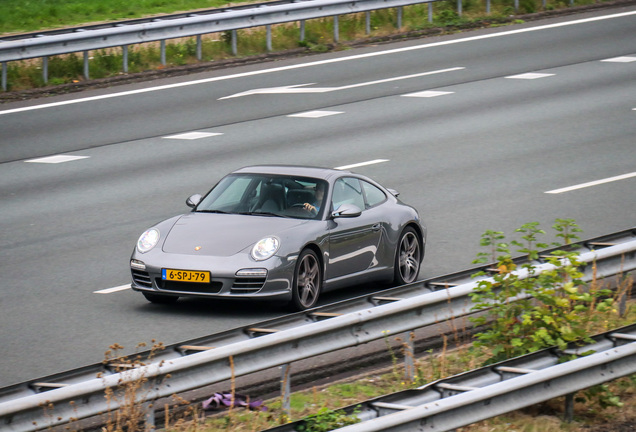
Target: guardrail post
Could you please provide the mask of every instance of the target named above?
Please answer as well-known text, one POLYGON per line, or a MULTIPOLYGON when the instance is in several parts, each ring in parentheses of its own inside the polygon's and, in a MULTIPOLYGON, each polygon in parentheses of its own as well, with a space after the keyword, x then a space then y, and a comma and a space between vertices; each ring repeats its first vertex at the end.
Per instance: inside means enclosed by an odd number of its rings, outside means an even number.
POLYGON ((46 85, 48 82, 48 56, 44 56, 43 58, 42 56, 42 75, 43 81, 46 85))
POLYGON ((428 5, 428 22, 431 23, 433 22, 433 6, 432 2, 429 2, 428 5))
POLYGON ((122 69, 124 73, 128 73, 128 45, 124 45, 123 47, 122 45, 122 69))
POLYGON ((141 408, 145 413, 145 432, 153 432, 156 430, 155 423, 155 418, 154 401, 149 401, 144 403, 143 403, 141 408))
POLYGON ((514 7, 515 13, 517 13, 519 9, 519 0, 515 0, 514 3, 514 7))
MULTIPOLYGON (((491 0, 487 0, 486 5, 486 14, 489 15, 490 15, 491 11, 491 0)), ((546 0, 542 0, 544 1, 546 0)))
MULTIPOLYGON (((457 13, 460 18, 462 15, 462 0, 457 0, 457 13)), ((518 0, 514 0, 516 1, 518 0)))
POLYGON ((272 32, 271 25, 267 25, 266 28, 266 48, 268 52, 271 52, 272 50, 272 32))
POLYGON ((160 43, 160 61, 163 66, 167 65, 166 64, 166 42, 165 40, 161 40, 160 43))
POLYGON ((200 34, 196 36, 196 57, 198 61, 201 61, 202 59, 202 38, 200 34))
POLYGON ((368 12, 365 12, 365 31, 366 35, 369 35, 371 33, 370 18, 370 11, 366 11, 368 12))
POLYGON ((411 332, 404 333, 403 351, 404 350, 405 378, 405 379, 411 381, 411 382, 415 380, 415 373, 414 350, 414 338, 411 337, 411 332))
POLYGON ((337 15, 336 14, 333 18, 333 25, 334 41, 335 43, 339 43, 339 16, 337 15))
POLYGON ((400 6, 398 7, 397 8, 397 21, 396 25, 398 30, 402 28, 403 9, 403 8, 404 7, 400 6))
POLYGON ((620 295, 618 303, 618 308, 619 316, 621 317, 625 317, 627 312, 627 307, 628 293, 624 292, 620 294, 620 295))
POLYGON ((291 364, 285 364, 280 367, 281 369, 281 388, 282 404, 282 408, 288 418, 291 418, 291 406, 290 401, 291 395, 290 374, 291 364))
POLYGON ((88 80, 90 79, 89 72, 89 52, 84 50, 83 55, 83 74, 85 79, 88 80))
POLYGON ((3 91, 7 91, 7 62, 2 62, 1 82, 2 88, 3 91))
POLYGON ((301 20, 300 23, 300 35, 299 40, 302 42, 306 41, 305 40, 305 20, 301 20))
POLYGON ((574 397, 575 395, 576 394, 572 393, 565 396, 565 405, 564 418, 565 422, 570 423, 572 423, 574 416, 574 397))
POLYGON ((231 45, 232 53, 235 57, 238 53, 237 46, 237 30, 232 30, 231 33, 231 45))

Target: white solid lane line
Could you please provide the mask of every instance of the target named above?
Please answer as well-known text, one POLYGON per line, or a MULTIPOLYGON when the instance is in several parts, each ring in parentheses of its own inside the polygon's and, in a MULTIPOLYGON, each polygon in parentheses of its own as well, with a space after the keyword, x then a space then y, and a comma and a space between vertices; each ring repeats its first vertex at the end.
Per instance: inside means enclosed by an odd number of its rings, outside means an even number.
POLYGON ((128 289, 132 289, 130 284, 125 284, 127 285, 123 285, 111 288, 95 291, 92 293, 101 294, 109 294, 115 292, 123 291, 128 289))
POLYGON ((547 191, 544 193, 553 194, 557 194, 598 185, 607 183, 626 179, 636 177, 636 172, 626 174, 617 176, 599 180, 581 184, 555 190, 547 191))
POLYGON ((636 10, 627 12, 564 22, 500 32, 496 33, 476 36, 402 48, 326 60, 248 72, 166 85, 103 95, 19 108, 0 111, 0 115, 72 104, 157 91, 212 82, 291 70, 353 60, 435 47, 500 37, 511 35, 569 26, 585 23, 636 15, 636 10))

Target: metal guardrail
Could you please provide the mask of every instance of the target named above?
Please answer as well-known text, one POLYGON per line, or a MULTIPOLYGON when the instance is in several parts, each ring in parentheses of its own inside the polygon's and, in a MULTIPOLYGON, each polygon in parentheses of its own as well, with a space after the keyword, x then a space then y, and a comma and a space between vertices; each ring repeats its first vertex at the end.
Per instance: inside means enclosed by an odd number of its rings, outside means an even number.
MULTIPOLYGON (((636 324, 594 336, 595 343, 580 347, 571 345, 569 349, 561 351, 556 348, 547 349, 433 382, 419 388, 399 392, 343 408, 347 414, 357 416, 362 422, 353 425, 335 429, 339 432, 406 431, 426 430, 432 432, 448 431, 558 397, 567 395, 565 410, 566 418, 573 414, 573 393, 606 382, 636 373, 636 324), (566 355, 581 355, 577 359, 562 363, 561 358, 566 355), (591 355, 581 356, 585 352, 595 352, 591 355)), ((304 421, 301 420, 267 430, 270 432, 295 432, 304 421)))
MULTIPOLYGON (((260 325, 225 334, 227 339, 214 335, 209 337, 207 347, 178 344, 165 352, 173 358, 157 356, 152 364, 116 374, 104 364, 98 375, 86 376, 89 367, 57 376, 55 381, 31 382, 0 390, 0 429, 8 431, 33 431, 100 414, 119 407, 119 401, 107 401, 104 397, 105 389, 116 389, 125 383, 139 381, 141 385, 138 402, 150 401, 263 370, 283 365, 340 349, 355 346, 383 338, 387 331, 391 334, 398 334, 471 313, 469 294, 479 281, 469 279, 474 270, 454 275, 461 283, 452 282, 452 277, 445 280, 421 282, 279 319, 279 329, 260 325), (43 413, 42 405, 52 405, 51 409, 43 413), (431 292, 433 286, 441 290, 431 292), (349 310, 340 315, 338 311, 349 310)), ((584 280, 607 277, 636 269, 636 228, 579 243, 580 261, 589 264, 584 270, 584 280)), ((535 270, 542 271, 552 268, 552 264, 538 263, 535 270)), ((530 277, 526 270, 518 272, 520 278, 530 277)))
POLYGON ((297 2, 256 4, 248 8, 223 9, 214 14, 199 15, 193 14, 186 17, 165 20, 159 18, 148 22, 127 24, 123 21, 119 26, 104 28, 87 29, 70 33, 47 35, 18 40, 0 41, 0 62, 4 62, 62 54, 143 43, 255 27, 376 10, 429 2, 434 0, 306 0, 297 2))

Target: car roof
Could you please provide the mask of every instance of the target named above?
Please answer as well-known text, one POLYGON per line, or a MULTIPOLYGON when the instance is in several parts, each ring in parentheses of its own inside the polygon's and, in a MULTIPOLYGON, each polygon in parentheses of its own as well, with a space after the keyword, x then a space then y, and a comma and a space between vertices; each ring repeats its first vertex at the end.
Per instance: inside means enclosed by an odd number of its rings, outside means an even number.
POLYGON ((327 168, 309 166, 287 165, 257 165, 253 166, 244 167, 233 172, 234 173, 247 173, 270 174, 287 175, 317 178, 328 180, 333 177, 337 177, 350 172, 346 171, 327 168))

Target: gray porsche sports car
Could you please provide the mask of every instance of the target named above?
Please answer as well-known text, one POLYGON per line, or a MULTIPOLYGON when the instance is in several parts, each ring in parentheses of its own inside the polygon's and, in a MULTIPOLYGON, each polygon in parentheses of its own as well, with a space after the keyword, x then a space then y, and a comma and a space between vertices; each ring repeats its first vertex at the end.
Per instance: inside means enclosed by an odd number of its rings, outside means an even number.
POLYGON ((426 230, 416 210, 400 201, 397 192, 385 188, 367 177, 342 170, 293 166, 253 166, 240 169, 221 179, 205 196, 193 195, 185 201, 192 211, 159 223, 142 234, 131 257, 132 289, 140 292, 150 301, 156 303, 171 303, 182 297, 241 298, 287 300, 297 311, 314 307, 321 292, 368 281, 392 281, 399 285, 414 282, 418 276, 425 249, 426 230))

